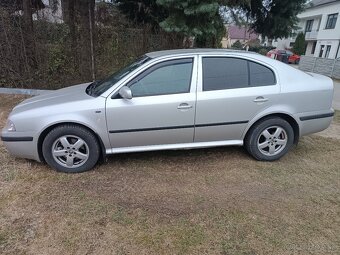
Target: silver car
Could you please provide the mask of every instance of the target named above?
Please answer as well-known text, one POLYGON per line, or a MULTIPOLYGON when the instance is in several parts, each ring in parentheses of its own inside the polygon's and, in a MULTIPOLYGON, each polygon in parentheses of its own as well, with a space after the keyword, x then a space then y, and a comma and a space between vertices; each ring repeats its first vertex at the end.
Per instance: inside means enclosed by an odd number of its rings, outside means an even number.
POLYGON ((288 152, 301 136, 321 131, 329 127, 335 112, 332 108, 333 84, 331 79, 321 75, 303 72, 275 60, 253 53, 227 50, 205 49, 191 49, 154 52, 146 54, 122 70, 103 80, 62 89, 28 99, 16 106, 11 113, 6 126, 3 130, 1 138, 8 151, 15 156, 46 162, 57 171, 73 173, 86 171, 94 167, 98 161, 109 154, 145 151, 237 145, 244 145, 248 152, 257 160, 271 161, 279 159, 288 152))

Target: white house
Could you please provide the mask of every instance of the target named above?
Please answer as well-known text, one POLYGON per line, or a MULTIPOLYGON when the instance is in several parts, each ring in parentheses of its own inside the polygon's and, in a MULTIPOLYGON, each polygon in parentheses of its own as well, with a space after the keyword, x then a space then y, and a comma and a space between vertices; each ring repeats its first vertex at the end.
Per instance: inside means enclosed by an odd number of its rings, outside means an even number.
MULTIPOLYGON (((43 9, 38 11, 33 14, 33 18, 34 20, 43 19, 53 23, 63 23, 63 17, 62 4, 62 0, 42 0, 45 6, 43 9)), ((108 3, 114 3, 114 0, 95 0, 95 3, 105 2, 108 3)))
POLYGON ((35 20, 42 19, 46 20, 50 22, 57 23, 62 23, 63 21, 63 16, 61 4, 61 0, 56 0, 58 1, 52 0, 42 0, 43 4, 44 2, 45 8, 41 10, 40 10, 33 14, 33 19, 35 20))
POLYGON ((335 59, 340 57, 339 47, 340 49, 340 23, 339 19, 340 9, 340 0, 313 0, 308 6, 305 11, 298 15, 300 21, 299 25, 303 30, 307 44, 305 55, 310 56, 335 59))

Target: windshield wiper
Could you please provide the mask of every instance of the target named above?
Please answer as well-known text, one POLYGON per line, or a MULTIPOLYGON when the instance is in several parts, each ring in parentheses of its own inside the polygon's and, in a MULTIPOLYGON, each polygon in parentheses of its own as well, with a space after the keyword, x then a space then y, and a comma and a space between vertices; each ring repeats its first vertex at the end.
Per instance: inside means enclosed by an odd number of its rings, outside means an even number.
POLYGON ((88 95, 93 96, 93 94, 96 88, 99 83, 99 80, 92 82, 86 89, 87 94, 90 94, 88 95))

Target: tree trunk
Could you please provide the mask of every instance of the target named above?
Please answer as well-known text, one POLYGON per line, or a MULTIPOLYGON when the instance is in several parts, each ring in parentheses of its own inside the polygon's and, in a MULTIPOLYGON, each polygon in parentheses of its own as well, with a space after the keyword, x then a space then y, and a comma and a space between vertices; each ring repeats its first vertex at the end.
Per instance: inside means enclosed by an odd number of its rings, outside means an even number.
POLYGON ((36 47, 34 37, 33 19, 32 16, 32 5, 30 0, 24 0, 23 3, 23 34, 25 43, 24 48, 25 46, 26 58, 27 56, 29 66, 34 69, 37 69, 36 51, 36 47))
POLYGON ((83 79, 88 81, 93 79, 94 65, 93 43, 94 25, 94 14, 95 0, 79 0, 77 1, 80 19, 79 30, 80 42, 79 40, 80 46, 80 69, 81 75, 85 78, 83 79), (92 31, 91 29, 92 26, 92 31), (92 41, 92 46, 91 44, 92 41))
POLYGON ((76 18, 75 5, 75 1, 77 0, 62 0, 62 9, 64 22, 66 23, 69 29, 70 37, 70 46, 72 59, 74 64, 74 68, 77 69, 79 68, 79 64, 77 60, 78 59, 77 42, 76 18))

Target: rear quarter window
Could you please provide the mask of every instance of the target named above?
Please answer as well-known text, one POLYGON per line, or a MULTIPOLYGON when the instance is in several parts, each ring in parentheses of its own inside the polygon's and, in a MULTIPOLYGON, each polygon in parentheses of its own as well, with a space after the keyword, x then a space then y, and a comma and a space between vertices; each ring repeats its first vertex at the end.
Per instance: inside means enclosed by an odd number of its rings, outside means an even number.
POLYGON ((250 61, 249 62, 249 75, 250 87, 261 86, 267 86, 274 85, 276 84, 276 80, 274 72, 269 68, 257 63, 250 61))

